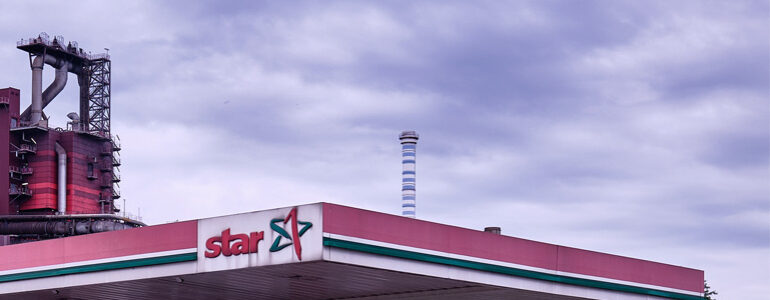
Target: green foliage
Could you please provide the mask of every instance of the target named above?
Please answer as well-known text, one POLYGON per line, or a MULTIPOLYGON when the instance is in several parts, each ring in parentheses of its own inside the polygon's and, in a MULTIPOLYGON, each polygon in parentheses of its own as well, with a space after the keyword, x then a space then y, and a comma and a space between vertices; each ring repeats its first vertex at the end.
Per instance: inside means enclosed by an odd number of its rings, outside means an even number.
POLYGON ((706 300, 716 300, 715 295, 719 294, 716 291, 712 290, 711 289, 711 288, 705 280, 704 281, 704 295, 706 300))

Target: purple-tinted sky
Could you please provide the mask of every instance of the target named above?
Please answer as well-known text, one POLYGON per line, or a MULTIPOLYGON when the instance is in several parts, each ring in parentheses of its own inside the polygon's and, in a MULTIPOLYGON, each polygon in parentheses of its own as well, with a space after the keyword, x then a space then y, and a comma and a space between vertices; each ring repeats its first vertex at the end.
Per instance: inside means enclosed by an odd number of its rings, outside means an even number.
MULTIPOLYGON (((366 3, 358 1, 290 2, 167 1, 79 2, 2 1, 0 9, 0 85, 21 88, 24 106, 29 102, 30 73, 26 53, 15 49, 15 41, 45 32, 78 41, 83 48, 98 52, 108 47, 113 60, 113 131, 123 139, 122 193, 128 210, 152 224, 314 202, 326 201, 395 214, 400 213, 400 151, 397 134, 411 128, 422 134, 418 149, 418 218, 466 227, 502 226, 504 234, 703 269, 722 299, 766 299, 770 291, 770 11, 768 1, 397 1, 366 3)), ((64 127, 67 112, 77 110, 77 88, 73 81, 46 110, 54 126, 64 127)))

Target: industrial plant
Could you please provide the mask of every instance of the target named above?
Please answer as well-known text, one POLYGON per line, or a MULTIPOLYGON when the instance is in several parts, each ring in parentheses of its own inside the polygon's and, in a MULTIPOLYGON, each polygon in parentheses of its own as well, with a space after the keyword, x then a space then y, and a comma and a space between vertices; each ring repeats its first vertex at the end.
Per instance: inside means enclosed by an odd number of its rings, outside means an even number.
POLYGON ((117 216, 118 209, 114 201, 120 197, 119 186, 120 144, 111 131, 111 60, 108 54, 92 54, 79 47, 77 42, 67 42, 60 36, 50 37, 44 32, 35 38, 18 40, 17 48, 28 53, 32 79, 30 92, 31 104, 22 111, 20 90, 13 88, 0 89, 0 144, 8 144, 9 156, 0 155, 0 168, 6 168, 8 176, 0 178, 0 187, 7 188, 8 193, 0 193, 0 245, 89 233, 140 227, 142 223, 117 216), (69 113, 66 128, 51 128, 44 110, 67 85, 69 73, 76 75, 79 92, 79 106, 75 112, 69 113), (54 75, 52 83, 43 90, 43 81, 47 65, 54 75))

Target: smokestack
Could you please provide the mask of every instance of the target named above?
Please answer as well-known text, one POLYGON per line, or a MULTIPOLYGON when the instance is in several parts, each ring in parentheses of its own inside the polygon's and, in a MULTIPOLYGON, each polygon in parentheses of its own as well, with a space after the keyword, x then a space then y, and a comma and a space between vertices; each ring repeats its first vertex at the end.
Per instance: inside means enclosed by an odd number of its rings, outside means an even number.
POLYGON ((402 131, 399 137, 400 142, 402 145, 402 216, 412 218, 416 218, 416 146, 419 135, 414 131, 402 131))
POLYGON ((36 125, 42 118, 42 74, 43 70, 44 62, 46 55, 36 56, 31 65, 32 71, 32 78, 31 101, 30 109, 31 113, 30 119, 31 123, 36 125))

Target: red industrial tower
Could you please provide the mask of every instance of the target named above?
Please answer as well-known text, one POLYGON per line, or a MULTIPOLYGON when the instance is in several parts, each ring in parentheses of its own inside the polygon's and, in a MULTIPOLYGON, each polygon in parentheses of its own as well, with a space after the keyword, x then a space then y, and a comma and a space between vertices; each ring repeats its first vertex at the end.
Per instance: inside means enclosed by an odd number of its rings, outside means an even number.
POLYGON ((74 42, 65 43, 62 37, 58 36, 51 39, 43 33, 36 38, 20 40, 17 44, 18 49, 28 52, 32 76, 31 104, 25 111, 20 111, 20 91, 14 88, 0 89, 0 144, 9 144, 9 156, 0 155, 0 169, 7 166, 9 176, 0 176, 0 188, 7 187, 9 192, 0 194, 0 245, 11 243, 135 227, 144 224, 117 216, 114 201, 120 197, 118 190, 120 160, 119 155, 120 146, 110 133, 110 79, 111 61, 107 54, 92 54, 85 52, 74 42), (74 112, 67 115, 70 120, 65 128, 50 128, 43 110, 65 87, 69 73, 76 73, 80 89, 79 114, 74 112), (46 89, 42 90, 42 75, 45 64, 55 68, 55 79, 46 89))

